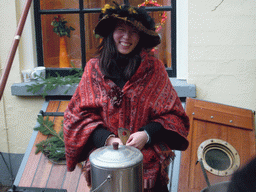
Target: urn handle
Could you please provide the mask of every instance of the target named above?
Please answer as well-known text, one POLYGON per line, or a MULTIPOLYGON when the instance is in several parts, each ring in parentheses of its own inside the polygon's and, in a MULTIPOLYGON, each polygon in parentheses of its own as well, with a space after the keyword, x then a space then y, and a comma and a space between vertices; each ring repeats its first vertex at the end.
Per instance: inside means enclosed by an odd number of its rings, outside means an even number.
POLYGON ((109 174, 107 177, 99 186, 92 190, 89 191, 92 192, 96 192, 102 188, 108 181, 109 183, 112 178, 113 177, 109 174))

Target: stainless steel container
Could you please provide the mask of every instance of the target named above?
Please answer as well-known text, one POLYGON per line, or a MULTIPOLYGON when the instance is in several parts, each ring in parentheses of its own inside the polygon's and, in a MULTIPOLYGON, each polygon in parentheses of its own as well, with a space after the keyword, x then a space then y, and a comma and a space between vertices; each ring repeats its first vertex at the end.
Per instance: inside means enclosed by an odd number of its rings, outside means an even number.
POLYGON ((113 146, 109 146, 100 148, 91 153, 89 158, 91 163, 91 177, 92 185, 91 192, 143 192, 143 156, 141 152, 137 149, 133 147, 123 145, 119 146, 117 142, 113 146))

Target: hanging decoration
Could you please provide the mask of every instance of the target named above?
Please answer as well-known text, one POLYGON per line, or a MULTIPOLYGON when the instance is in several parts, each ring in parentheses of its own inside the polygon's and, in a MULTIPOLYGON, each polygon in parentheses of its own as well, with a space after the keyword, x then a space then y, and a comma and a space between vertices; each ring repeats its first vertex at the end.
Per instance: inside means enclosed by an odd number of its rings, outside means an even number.
POLYGON ((70 32, 76 29, 70 26, 66 26, 67 21, 59 15, 58 17, 54 17, 53 21, 51 23, 52 27, 53 25, 53 30, 60 38, 60 44, 59 61, 59 66, 60 68, 64 68, 71 67, 70 60, 67 52, 67 48, 65 36, 70 37, 70 32))
MULTIPOLYGON (((165 24, 167 18, 167 14, 166 11, 163 11, 162 13, 161 11, 159 15, 161 18, 160 24, 156 25, 156 32, 159 32, 164 24, 165 24)), ((150 7, 157 6, 155 7, 160 7, 163 6, 157 3, 159 2, 152 0, 145 0, 143 3, 138 5, 138 7, 144 6, 146 7, 150 7)))

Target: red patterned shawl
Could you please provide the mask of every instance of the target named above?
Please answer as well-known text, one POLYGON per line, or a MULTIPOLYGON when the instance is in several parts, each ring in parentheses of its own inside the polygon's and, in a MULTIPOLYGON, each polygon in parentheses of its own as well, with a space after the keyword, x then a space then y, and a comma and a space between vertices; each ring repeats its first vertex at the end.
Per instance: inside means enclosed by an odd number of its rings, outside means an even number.
MULTIPOLYGON (((176 92, 172 86, 163 63, 157 59, 143 52, 141 64, 137 71, 121 90, 113 81, 104 77, 100 70, 98 59, 91 59, 86 65, 82 79, 65 112, 64 119, 64 135, 66 151, 67 166, 69 171, 73 171, 77 163, 86 160, 89 152, 94 148, 89 143, 90 136, 97 126, 101 124, 116 135, 119 127, 128 128, 132 133, 137 131, 142 127, 153 121, 161 123, 164 128, 175 132, 184 137, 184 144, 186 149, 188 144, 186 138, 188 134, 189 126, 188 118, 186 115, 176 92)), ((160 170, 161 179, 164 183, 168 182, 168 177, 165 169, 168 165, 173 154, 170 148, 164 143, 159 143, 151 147, 145 148, 142 151, 144 158, 143 164, 144 168, 144 180, 145 188, 151 188, 153 185, 160 170)))

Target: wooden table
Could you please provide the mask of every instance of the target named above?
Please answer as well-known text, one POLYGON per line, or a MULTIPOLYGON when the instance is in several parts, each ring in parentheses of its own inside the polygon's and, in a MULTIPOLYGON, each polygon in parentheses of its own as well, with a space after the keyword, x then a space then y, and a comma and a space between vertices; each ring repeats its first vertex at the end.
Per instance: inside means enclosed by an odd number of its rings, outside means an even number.
MULTIPOLYGON (((36 155, 35 153, 36 149, 35 145, 41 141, 46 139, 48 137, 38 132, 34 131, 27 150, 25 154, 19 170, 15 180, 14 185, 18 187, 29 187, 44 188, 65 189, 69 192, 89 192, 89 188, 88 188, 86 183, 85 178, 81 172, 81 167, 77 166, 73 172, 67 172, 66 165, 59 165, 51 163, 41 152, 36 155)), ((64 112, 67 106, 69 101, 50 101, 45 103, 42 109, 46 112, 64 112)), ((59 116, 55 117, 49 117, 50 120, 54 121, 54 129, 58 132, 61 128, 61 123, 63 119, 63 116, 59 116)))

